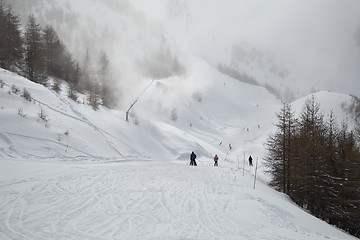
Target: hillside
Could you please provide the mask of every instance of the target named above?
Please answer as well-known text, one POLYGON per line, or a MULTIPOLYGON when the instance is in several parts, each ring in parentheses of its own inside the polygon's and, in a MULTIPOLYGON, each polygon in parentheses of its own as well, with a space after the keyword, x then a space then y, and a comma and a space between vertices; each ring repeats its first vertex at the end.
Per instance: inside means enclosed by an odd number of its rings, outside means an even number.
MULTIPOLYGON (((175 0, 155 0, 150 2, 122 0, 32 1, 6 0, 19 15, 24 29, 29 12, 33 14, 42 26, 52 25, 67 48, 79 62, 79 76, 90 85, 97 81, 101 85, 98 66, 101 52, 109 59, 109 95, 116 94, 116 109, 109 109, 101 105, 96 111, 88 104, 88 90, 78 88, 76 103, 66 95, 71 81, 48 77, 48 88, 0 67, 0 239, 295 239, 357 239, 317 218, 295 205, 289 197, 268 187, 271 177, 267 174, 264 160, 267 154, 265 144, 270 134, 275 132, 276 114, 283 105, 278 96, 298 99, 291 104, 296 116, 301 114, 306 100, 313 96, 318 103, 325 118, 333 111, 339 126, 345 122, 352 131, 359 116, 360 104, 353 103, 356 98, 340 92, 357 93, 359 67, 354 67, 360 58, 357 45, 353 38, 357 3, 353 0, 341 7, 333 0, 328 1, 325 9, 321 3, 314 3, 308 15, 308 3, 296 5, 280 0, 270 4, 231 0, 227 2, 175 0), (197 167, 189 166, 189 155, 193 150, 197 155, 197 167), (60 92, 49 89, 54 82, 61 82, 60 92), (247 160, 251 154, 257 167, 249 167, 247 160), (219 167, 212 166, 215 153, 219 156, 219 167), (313 39, 306 37, 317 29, 321 29, 313 39), (307 95, 314 87, 326 90, 307 95), (301 24, 302 14, 309 16, 301 24), (127 109, 130 117, 128 123, 125 119, 127 109)), ((345 189, 339 179, 352 186, 340 196, 333 193, 334 199, 354 200, 354 205, 339 204, 344 212, 339 219, 348 213, 357 217, 357 199, 347 197, 348 191, 356 188, 348 174, 350 168, 344 164, 343 176, 328 174, 341 190, 345 189)))
MULTIPOLYGON (((96 112, 88 106, 73 102, 65 96, 56 93, 5 70, 1 70, 0 77, 5 84, 0 90, 1 108, 0 144, 1 172, 1 216, 0 235, 2 239, 24 238, 29 239, 61 239, 66 238, 93 239, 236 239, 240 237, 247 239, 354 239, 304 212, 285 197, 258 181, 254 191, 253 186, 254 169, 245 165, 243 177, 242 164, 243 154, 260 157, 259 169, 261 173, 261 156, 264 152, 262 145, 267 133, 272 127, 273 113, 279 105, 278 101, 263 89, 240 83, 225 76, 218 82, 219 75, 215 74, 217 81, 210 82, 200 101, 195 99, 177 105, 179 119, 175 120, 153 121, 139 116, 136 125, 134 117, 127 124, 124 113, 103 108, 96 112), (26 88, 33 98, 32 103, 11 91, 13 85, 21 91, 26 88), (188 153, 194 150, 198 156, 198 168, 188 166, 188 153), (220 158, 220 168, 212 167, 212 154, 218 154, 220 158), (47 123, 39 118, 40 111, 46 116, 47 123), (251 95, 263 95, 258 99, 252 99, 251 95), (229 151, 227 143, 232 143, 233 149, 229 151), (218 98, 212 98, 216 93, 218 98)), ((266 180, 265 174, 260 174, 260 180, 266 180)), ((159 92, 159 86, 151 90, 159 92)), ((143 102, 148 103, 145 93, 143 102)))
MULTIPOLYGON (((66 149, 66 159, 87 159, 100 158, 108 160, 130 158, 140 159, 167 158, 179 158, 193 149, 209 156, 218 151, 224 158, 228 153, 228 144, 232 144, 233 150, 229 156, 236 158, 237 154, 243 155, 246 143, 255 141, 263 136, 272 126, 270 117, 276 110, 278 101, 264 89, 240 83, 218 73, 205 63, 201 66, 209 72, 207 85, 198 93, 200 98, 194 97, 194 92, 180 92, 176 90, 182 82, 159 82, 153 85, 141 98, 132 112, 129 123, 125 122, 125 114, 120 112, 103 108, 94 114, 90 106, 76 103, 66 97, 64 91, 60 94, 49 90, 41 85, 33 83, 3 69, 1 77, 5 84, 1 91, 4 101, 2 101, 2 114, 5 119, 2 129, 8 135, 3 137, 5 143, 12 146, 12 153, 5 153, 16 157, 29 155, 36 158, 49 157, 59 158, 66 149), (10 140, 12 137, 37 140, 39 142, 32 147, 18 146, 10 140), (182 141, 183 148, 169 142, 159 142, 152 140, 157 137, 161 140, 165 135, 170 139, 178 139, 182 141), (31 103, 20 96, 25 87, 33 98, 31 103), (17 125, 14 125, 14 118, 19 120, 24 132, 20 133, 17 125), (20 91, 19 95, 13 94, 11 88, 14 84, 20 91), (48 122, 41 120, 38 115, 43 110, 48 122), (156 112, 157 121, 145 121, 156 112), (265 98, 257 99, 251 96, 257 95, 268 96, 265 98), (170 117, 173 109, 176 113, 176 120, 170 117), (172 97, 165 101, 161 100, 165 94, 172 97), (21 110, 23 117, 17 114, 21 110), (41 156, 37 156, 38 152, 42 152, 41 156), (224 142, 220 147, 219 142, 224 142), (144 131, 149 133, 144 135, 144 131)), ((67 89, 65 84, 62 89, 67 89)))

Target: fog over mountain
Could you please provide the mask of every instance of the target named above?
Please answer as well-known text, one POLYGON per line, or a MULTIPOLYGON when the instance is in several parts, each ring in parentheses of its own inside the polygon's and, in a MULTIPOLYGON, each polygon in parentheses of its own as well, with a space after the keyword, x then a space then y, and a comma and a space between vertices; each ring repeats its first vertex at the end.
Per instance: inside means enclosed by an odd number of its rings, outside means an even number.
POLYGON ((360 1, 335 1, 331 0, 311 1, 288 1, 284 0, 268 1, 234 1, 230 0, 218 2, 219 1, 170 1, 158 0, 158 8, 147 6, 137 1, 138 6, 144 6, 143 10, 166 25, 167 31, 186 48, 216 64, 222 62, 230 64, 233 46, 241 45, 245 42, 263 51, 265 55, 269 56, 290 72, 288 80, 292 83, 288 85, 307 91, 311 88, 343 92, 359 95, 360 55, 359 35, 360 16, 358 12, 360 1))
POLYGON ((216 67, 220 64, 231 68, 255 80, 261 85, 270 84, 274 89, 283 93, 290 90, 297 99, 315 90, 327 90, 360 96, 360 33, 360 17, 358 13, 360 2, 356 0, 340 1, 333 0, 305 1, 283 0, 267 1, 235 0, 217 1, 161 0, 143 1, 139 0, 69 1, 53 0, 49 1, 35 0, 30 1, 16 0, 7 0, 24 20, 29 13, 34 14, 42 24, 52 24, 69 48, 78 58, 80 63, 88 47, 95 60, 99 51, 104 50, 110 57, 114 73, 119 76, 126 106, 147 83, 150 78, 163 79, 179 75, 186 80, 186 69, 191 68, 191 61, 182 59, 194 56, 204 59, 216 67))

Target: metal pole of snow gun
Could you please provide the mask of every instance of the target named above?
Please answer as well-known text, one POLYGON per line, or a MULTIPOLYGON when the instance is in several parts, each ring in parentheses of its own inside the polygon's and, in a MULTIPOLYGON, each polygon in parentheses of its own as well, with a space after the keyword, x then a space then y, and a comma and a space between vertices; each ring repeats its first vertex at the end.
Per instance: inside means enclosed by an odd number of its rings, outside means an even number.
POLYGON ((126 121, 129 122, 129 117, 128 119, 129 112, 134 105, 135 105, 138 100, 150 86, 155 80, 154 78, 141 93, 130 106, 128 110, 126 112, 126 121))

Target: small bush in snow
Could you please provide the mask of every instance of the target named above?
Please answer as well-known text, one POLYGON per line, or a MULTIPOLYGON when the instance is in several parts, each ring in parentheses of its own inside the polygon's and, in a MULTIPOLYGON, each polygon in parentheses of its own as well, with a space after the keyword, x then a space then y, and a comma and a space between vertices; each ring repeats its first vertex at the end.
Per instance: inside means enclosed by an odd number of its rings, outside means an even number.
POLYGON ((0 88, 3 88, 5 84, 3 80, 1 78, 0 80, 0 88))
POLYGON ((32 98, 29 92, 25 87, 23 90, 23 94, 21 96, 30 102, 32 101, 32 98))
POLYGON ((51 87, 51 89, 58 93, 62 92, 61 91, 61 84, 60 80, 59 80, 56 78, 55 78, 53 83, 51 87))
POLYGON ((74 102, 78 102, 78 97, 75 90, 69 87, 68 90, 68 97, 74 101, 74 102))
POLYGON ((43 108, 41 108, 41 109, 38 115, 39 115, 39 119, 43 120, 46 124, 48 121, 47 115, 46 114, 43 108))
POLYGON ((19 94, 20 92, 20 90, 14 85, 12 85, 11 90, 11 92, 15 94, 19 94))
POLYGON ((24 114, 23 110, 24 109, 20 108, 18 110, 18 115, 23 116, 21 117, 26 117, 27 114, 24 114))

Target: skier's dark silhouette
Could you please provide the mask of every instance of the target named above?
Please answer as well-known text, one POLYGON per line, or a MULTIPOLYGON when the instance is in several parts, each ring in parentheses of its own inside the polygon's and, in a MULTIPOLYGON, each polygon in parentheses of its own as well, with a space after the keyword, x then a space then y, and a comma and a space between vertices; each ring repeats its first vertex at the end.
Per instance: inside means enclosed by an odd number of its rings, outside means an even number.
POLYGON ((249 159, 249 166, 253 166, 252 160, 253 160, 250 154, 249 159))
POLYGON ((196 159, 196 154, 192 151, 191 155, 190 156, 190 165, 192 165, 197 166, 196 159))

